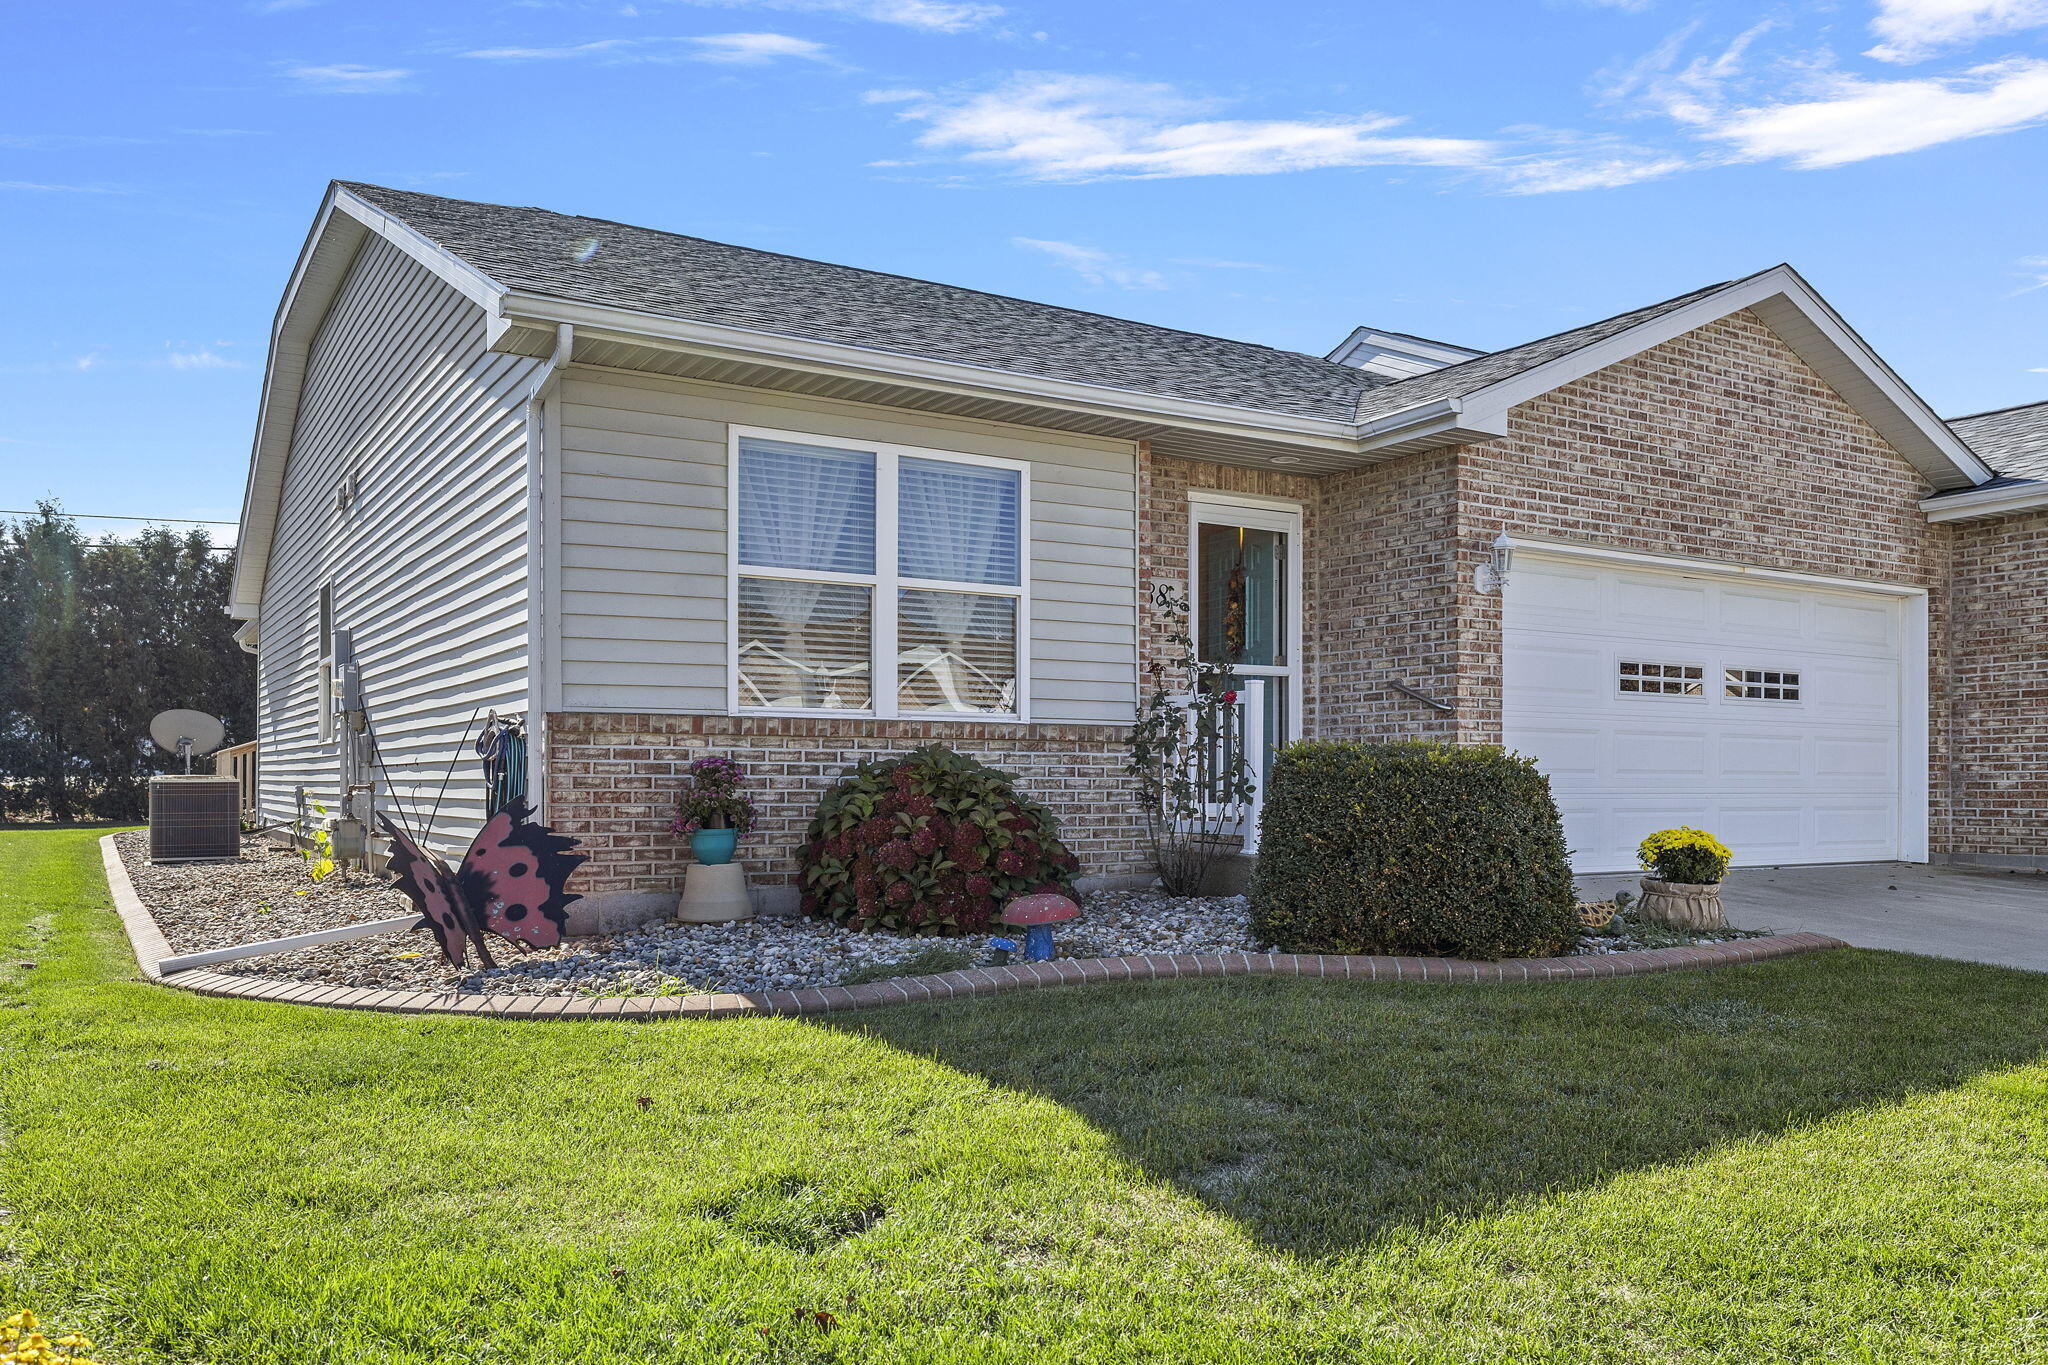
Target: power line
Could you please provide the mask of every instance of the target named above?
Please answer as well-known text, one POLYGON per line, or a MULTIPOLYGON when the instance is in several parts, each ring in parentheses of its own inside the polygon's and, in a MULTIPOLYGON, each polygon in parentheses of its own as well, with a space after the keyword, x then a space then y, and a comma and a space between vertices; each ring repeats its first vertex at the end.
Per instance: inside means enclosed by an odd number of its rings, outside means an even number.
MULTIPOLYGON (((86 514, 57 509, 57 515, 68 519, 103 519, 163 523, 233 526, 240 523, 232 520, 211 520, 139 516, 116 514, 86 514)), ((12 509, 0 509, 0 515, 23 515, 30 516, 41 515, 40 510, 12 509)))

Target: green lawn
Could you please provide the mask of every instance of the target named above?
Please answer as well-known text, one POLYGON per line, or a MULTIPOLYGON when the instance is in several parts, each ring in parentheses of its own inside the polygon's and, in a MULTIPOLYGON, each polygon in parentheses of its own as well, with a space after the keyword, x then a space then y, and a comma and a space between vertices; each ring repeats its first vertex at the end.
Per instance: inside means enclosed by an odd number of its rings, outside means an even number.
POLYGON ((521 1024, 371 1016, 199 998, 138 983, 100 876, 95 831, 0 832, 0 1039, 7 1066, 0 1300, 93 1336, 115 1365, 163 1362, 918 1361, 2019 1361, 2048 1359, 2048 976, 1845 951, 1699 975, 1536 987, 1353 986, 1260 978, 1066 991, 876 1013, 848 1023, 521 1024))

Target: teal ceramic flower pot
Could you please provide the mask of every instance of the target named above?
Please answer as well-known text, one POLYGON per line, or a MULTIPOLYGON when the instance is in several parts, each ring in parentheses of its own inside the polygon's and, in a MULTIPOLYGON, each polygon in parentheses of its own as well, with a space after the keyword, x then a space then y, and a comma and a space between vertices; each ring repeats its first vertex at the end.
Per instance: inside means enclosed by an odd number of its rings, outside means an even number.
POLYGON ((735 854, 738 836, 738 830, 730 828, 707 828, 694 831, 690 837, 692 855, 698 863, 710 865, 718 865, 730 862, 735 854))

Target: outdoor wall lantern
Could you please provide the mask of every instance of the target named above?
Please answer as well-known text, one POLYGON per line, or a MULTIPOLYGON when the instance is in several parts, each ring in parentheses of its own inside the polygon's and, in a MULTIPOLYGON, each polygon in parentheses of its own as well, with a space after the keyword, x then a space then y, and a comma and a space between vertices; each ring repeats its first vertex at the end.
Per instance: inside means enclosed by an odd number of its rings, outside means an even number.
POLYGON ((1504 590, 1508 582, 1514 551, 1513 543, 1503 530, 1491 543, 1489 560, 1479 565, 1475 572, 1475 586, 1481 593, 1496 593, 1504 590))

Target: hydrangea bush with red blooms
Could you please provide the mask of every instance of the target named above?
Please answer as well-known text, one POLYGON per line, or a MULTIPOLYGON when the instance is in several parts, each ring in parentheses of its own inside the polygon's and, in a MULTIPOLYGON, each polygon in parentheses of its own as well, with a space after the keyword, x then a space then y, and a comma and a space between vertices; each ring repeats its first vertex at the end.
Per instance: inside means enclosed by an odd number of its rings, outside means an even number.
POLYGON ((803 912, 865 930, 880 929, 927 935, 953 935, 986 930, 1009 899, 1041 891, 1070 895, 1079 860, 1060 842, 1057 819, 1041 805, 1015 791, 1012 777, 938 744, 901 757, 857 766, 825 796, 807 831, 801 892, 803 912))

